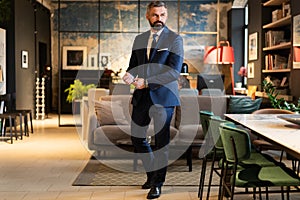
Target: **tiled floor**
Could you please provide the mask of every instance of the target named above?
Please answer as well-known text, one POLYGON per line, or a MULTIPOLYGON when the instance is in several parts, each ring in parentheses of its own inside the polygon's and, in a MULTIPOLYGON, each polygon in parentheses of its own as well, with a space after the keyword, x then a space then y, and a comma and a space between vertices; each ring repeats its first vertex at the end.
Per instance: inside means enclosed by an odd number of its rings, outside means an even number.
MULTIPOLYGON (((134 200, 141 200, 146 199, 147 190, 143 190, 138 187, 114 187, 108 186, 104 187, 92 186, 71 186, 74 180, 90 158, 90 153, 81 142, 75 127, 58 127, 57 115, 51 115, 43 120, 34 120, 34 133, 22 140, 18 140, 11 144, 1 141, 0 142, 0 200, 35 200, 39 199, 48 200, 134 200)), ((158 199, 186 200, 197 199, 197 187, 163 187, 163 195, 158 199)))
MULTIPOLYGON (((0 142, 0 200, 81 200, 145 200, 148 190, 143 190, 138 187, 86 186, 71 186, 74 180, 90 158, 90 153, 82 143, 75 127, 58 127, 57 115, 51 115, 44 120, 34 120, 34 134, 30 134, 30 137, 26 137, 22 140, 18 140, 11 144, 1 141, 0 142)), ((197 200, 197 195, 198 187, 171 187, 163 186, 162 196, 158 199, 165 200, 197 200)), ((217 199, 217 188, 212 188, 211 199, 217 199)), ((245 197, 241 197, 240 199, 245 199, 245 197)))

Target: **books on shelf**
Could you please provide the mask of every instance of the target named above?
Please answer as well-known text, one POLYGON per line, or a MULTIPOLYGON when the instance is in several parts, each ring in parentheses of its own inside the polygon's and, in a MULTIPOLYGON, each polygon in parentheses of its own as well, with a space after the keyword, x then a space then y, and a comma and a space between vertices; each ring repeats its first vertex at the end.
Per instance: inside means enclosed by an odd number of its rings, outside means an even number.
POLYGON ((280 87, 283 87, 288 86, 287 79, 286 75, 285 77, 282 78, 280 85, 280 87))
POLYGON ((272 22, 274 22, 282 18, 283 16, 283 9, 277 9, 273 11, 272 14, 272 22))
POLYGON ((291 11, 290 2, 286 1, 285 0, 282 4, 281 8, 279 9, 275 9, 277 10, 272 11, 272 22, 275 22, 280 19, 288 16, 291 15, 291 11))
POLYGON ((282 17, 285 17, 291 15, 291 10, 290 3, 288 2, 283 2, 282 5, 282 17))
POLYGON ((265 70, 283 69, 284 69, 288 68, 288 62, 289 58, 276 54, 267 54, 265 57, 265 70))
POLYGON ((287 68, 290 69, 292 68, 292 59, 291 52, 288 56, 288 63, 287 68))
POLYGON ((265 47, 270 47, 278 45, 283 42, 286 42, 284 38, 284 31, 278 31, 270 30, 265 33, 265 47))
POLYGON ((281 56, 277 54, 275 54, 274 57, 274 69, 283 69, 287 68, 287 58, 283 56, 281 56))

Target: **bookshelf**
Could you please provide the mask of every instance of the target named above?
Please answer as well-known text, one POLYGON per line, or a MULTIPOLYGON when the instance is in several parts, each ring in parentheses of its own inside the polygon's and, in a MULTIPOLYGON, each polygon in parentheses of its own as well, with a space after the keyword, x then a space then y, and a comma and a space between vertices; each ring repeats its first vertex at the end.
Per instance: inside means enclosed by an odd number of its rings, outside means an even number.
POLYGON ((281 50, 279 49, 290 49, 291 47, 291 42, 283 42, 285 43, 280 43, 280 44, 269 47, 264 47, 263 50, 264 51, 281 50))
POLYGON ((290 24, 291 22, 291 15, 289 15, 287 16, 282 18, 277 20, 277 21, 269 23, 263 26, 263 29, 274 28, 285 26, 290 24))
POLYGON ((278 6, 282 4, 282 3, 286 1, 284 0, 270 0, 268 1, 264 3, 263 2, 263 6, 266 6, 264 7, 269 6, 278 6))
MULTIPOLYGON (((291 15, 290 4, 288 0, 270 0, 263 3, 263 11, 269 12, 269 21, 262 25, 264 40, 262 51, 263 55, 262 66, 262 77, 263 79, 267 78, 271 80, 281 94, 279 95, 285 99, 285 100, 292 101, 292 97, 290 94, 290 74, 292 66, 291 51, 292 47, 291 36, 291 25, 292 19, 291 15)), ((256 95, 264 97, 266 95, 262 93, 256 95)))
POLYGON ((275 69, 271 70, 262 70, 263 73, 286 73, 291 71, 291 69, 275 69))

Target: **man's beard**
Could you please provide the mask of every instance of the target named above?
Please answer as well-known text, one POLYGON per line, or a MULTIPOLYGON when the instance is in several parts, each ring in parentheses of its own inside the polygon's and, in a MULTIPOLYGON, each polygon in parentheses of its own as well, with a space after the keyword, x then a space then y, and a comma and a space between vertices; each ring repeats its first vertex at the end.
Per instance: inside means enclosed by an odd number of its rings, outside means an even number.
POLYGON ((164 23, 160 21, 156 21, 152 23, 151 23, 149 19, 149 23, 150 25, 153 29, 158 31, 162 29, 165 25, 164 23))

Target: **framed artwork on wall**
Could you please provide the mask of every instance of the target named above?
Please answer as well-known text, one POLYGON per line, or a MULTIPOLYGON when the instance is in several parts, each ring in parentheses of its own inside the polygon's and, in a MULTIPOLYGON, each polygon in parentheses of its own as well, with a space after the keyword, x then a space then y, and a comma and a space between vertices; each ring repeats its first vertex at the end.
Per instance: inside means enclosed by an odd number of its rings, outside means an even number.
POLYGON ((100 70, 104 70, 105 68, 110 69, 111 67, 111 57, 110 53, 100 53, 99 56, 99 64, 100 70))
POLYGON ((28 51, 23 50, 21 54, 21 59, 22 57, 21 61, 22 65, 21 64, 22 68, 28 68, 28 51))
POLYGON ((256 32, 249 35, 249 47, 248 51, 249 55, 249 60, 257 60, 258 58, 258 33, 256 32))
POLYGON ((87 66, 87 47, 85 46, 63 46, 62 66, 62 69, 65 70, 76 70, 80 69, 88 67, 87 66))
POLYGON ((293 45, 296 46, 300 46, 300 15, 297 15, 293 17, 293 45))
POLYGON ((293 17, 293 69, 300 69, 300 15, 297 15, 293 17))
POLYGON ((252 62, 253 63, 248 63, 247 72, 247 78, 254 78, 254 63, 252 62))
POLYGON ((88 68, 91 69, 98 69, 98 58, 97 54, 89 54, 88 57, 88 68))

